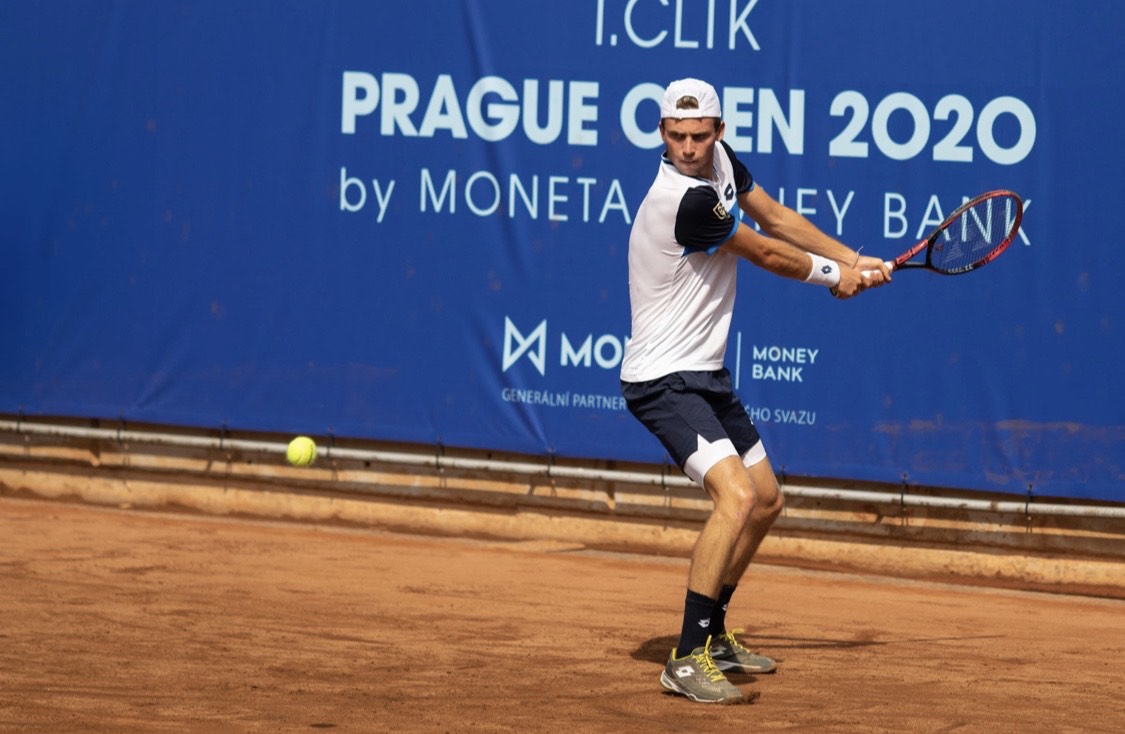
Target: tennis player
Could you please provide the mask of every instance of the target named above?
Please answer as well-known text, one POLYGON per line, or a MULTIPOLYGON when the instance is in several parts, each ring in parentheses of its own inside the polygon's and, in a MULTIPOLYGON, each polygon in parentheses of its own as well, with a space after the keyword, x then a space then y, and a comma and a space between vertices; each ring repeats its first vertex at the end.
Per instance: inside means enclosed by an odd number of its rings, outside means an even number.
MULTIPOLYGON (((759 434, 733 389, 724 358, 735 300, 737 265, 742 258, 774 274, 832 289, 837 298, 847 298, 890 279, 882 259, 865 257, 821 232, 803 216, 774 200, 759 187, 725 141, 719 96, 709 83, 695 79, 672 81, 663 94, 659 127, 665 148, 656 177, 639 209, 631 231, 628 260, 632 326, 621 369, 622 391, 631 412, 656 436, 687 476, 703 487, 715 504, 692 552, 681 635, 659 680, 665 688, 699 702, 733 703, 742 700, 741 690, 726 679, 723 670, 765 674, 776 669, 774 660, 750 651, 726 625, 726 609, 757 548, 781 511, 784 501, 759 434), (758 223, 763 234, 741 221, 743 212, 758 223)), ((783 315, 783 306, 758 301, 757 313, 783 315)))

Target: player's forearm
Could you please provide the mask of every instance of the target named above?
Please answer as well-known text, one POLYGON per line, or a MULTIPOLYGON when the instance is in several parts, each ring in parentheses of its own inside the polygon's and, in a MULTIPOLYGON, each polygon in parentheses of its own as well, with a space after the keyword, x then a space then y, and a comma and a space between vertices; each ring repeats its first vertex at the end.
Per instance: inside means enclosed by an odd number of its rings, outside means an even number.
POLYGON ((792 210, 788 210, 787 214, 773 229, 770 234, 806 252, 822 256, 845 264, 849 266, 856 261, 859 253, 824 233, 803 216, 792 210))
POLYGON ((798 212, 776 201, 760 188, 756 187, 750 191, 740 195, 739 200, 740 208, 759 224, 763 232, 773 238, 781 240, 805 252, 819 255, 849 265, 855 262, 857 255, 855 251, 824 233, 798 212))
POLYGON ((809 276, 812 265, 809 253, 779 238, 766 237, 743 223, 734 236, 723 245, 723 249, 751 262, 755 265, 777 275, 798 280, 804 280, 809 276))

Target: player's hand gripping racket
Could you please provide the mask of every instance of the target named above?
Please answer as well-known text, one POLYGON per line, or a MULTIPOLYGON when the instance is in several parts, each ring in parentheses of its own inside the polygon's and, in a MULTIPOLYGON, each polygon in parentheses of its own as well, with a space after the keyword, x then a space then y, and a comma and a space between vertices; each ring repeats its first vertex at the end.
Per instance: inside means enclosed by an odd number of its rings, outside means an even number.
MULTIPOLYGON (((1022 218, 1023 204, 1019 196, 1011 191, 998 190, 982 194, 967 202, 950 214, 929 236, 886 264, 892 270, 923 268, 946 275, 963 274, 983 266, 994 260, 1006 250, 1018 233, 1022 218), (926 252, 923 259, 913 259, 922 251, 926 252)), ((874 274, 866 270, 865 275, 874 274)))

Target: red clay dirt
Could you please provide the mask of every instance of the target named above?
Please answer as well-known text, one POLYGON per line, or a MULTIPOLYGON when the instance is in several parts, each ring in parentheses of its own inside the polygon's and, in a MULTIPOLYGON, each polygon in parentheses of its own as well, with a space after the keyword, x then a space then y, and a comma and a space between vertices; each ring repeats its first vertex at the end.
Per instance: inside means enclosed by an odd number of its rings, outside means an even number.
POLYGON ((592 553, 547 543, 508 544, 395 535, 367 530, 112 509, 50 501, 0 498, 0 732, 607 732, 788 731, 845 732, 1125 732, 1125 601, 908 582, 766 566, 755 567, 732 603, 729 619, 753 631, 753 645, 783 662, 776 675, 732 678, 756 702, 731 708, 696 704, 662 692, 657 679, 678 628, 687 567, 686 560, 592 553))

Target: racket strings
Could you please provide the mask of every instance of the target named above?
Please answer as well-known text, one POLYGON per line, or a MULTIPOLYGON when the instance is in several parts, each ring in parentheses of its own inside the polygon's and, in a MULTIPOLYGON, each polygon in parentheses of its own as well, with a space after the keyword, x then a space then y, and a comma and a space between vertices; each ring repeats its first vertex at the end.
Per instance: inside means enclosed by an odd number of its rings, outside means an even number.
POLYGON ((985 198, 967 206, 938 235, 931 245, 929 256, 931 267, 941 272, 952 273, 962 272, 987 262, 999 255, 1009 244, 1019 220, 1019 201, 1012 195, 985 198))

